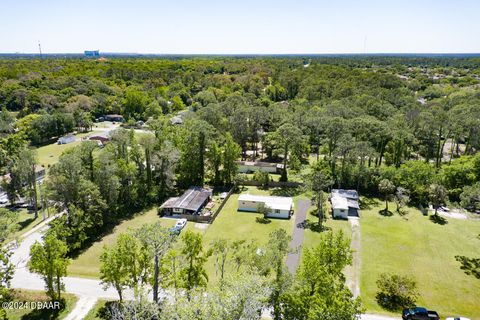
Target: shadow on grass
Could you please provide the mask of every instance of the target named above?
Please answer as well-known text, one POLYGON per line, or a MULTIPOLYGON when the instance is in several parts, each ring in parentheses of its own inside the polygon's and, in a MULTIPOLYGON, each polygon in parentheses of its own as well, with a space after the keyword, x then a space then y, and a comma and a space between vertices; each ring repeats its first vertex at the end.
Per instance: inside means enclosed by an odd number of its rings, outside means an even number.
POLYGON ((30 218, 20 222, 18 222, 19 228, 19 230, 22 230, 28 226, 34 221, 35 221, 35 217, 34 216, 30 218))
POLYGON ((322 224, 323 225, 319 225, 318 222, 319 221, 311 221, 307 219, 302 222, 297 224, 297 228, 308 229, 312 231, 312 232, 316 232, 318 233, 331 230, 331 228, 322 224))
POLYGON ((480 280, 480 258, 470 258, 463 256, 455 256, 455 258, 461 265, 461 269, 467 274, 475 277, 480 280))
POLYGON ((360 209, 365 210, 371 209, 372 206, 376 206, 377 205, 377 201, 375 198, 371 198, 361 197, 359 201, 359 203, 360 209))
POLYGON ((271 222, 272 221, 268 218, 264 217, 256 217, 256 222, 262 224, 270 224, 271 222))
POLYGON ((271 195, 276 196, 293 197, 298 195, 302 193, 302 192, 301 188, 297 187, 286 187, 282 188, 276 188, 272 189, 271 194, 271 195))
POLYGON ((447 224, 448 222, 448 220, 443 217, 433 214, 435 215, 431 215, 429 218, 430 221, 436 224, 443 225, 447 224))
POLYGON ((393 216, 393 212, 389 210, 385 209, 381 209, 383 210, 379 210, 379 214, 386 217, 390 217, 393 216))
POLYGON ((80 248, 69 253, 69 257, 73 259, 77 258, 81 254, 86 251, 96 242, 113 233, 116 227, 126 221, 131 220, 147 212, 150 208, 138 209, 140 208, 132 208, 124 211, 117 216, 113 218, 100 227, 95 235, 92 235, 84 242, 80 248))
POLYGON ((65 301, 61 301, 60 304, 60 309, 36 309, 27 314, 23 315, 20 320, 51 320, 58 319, 60 314, 65 307, 65 301))

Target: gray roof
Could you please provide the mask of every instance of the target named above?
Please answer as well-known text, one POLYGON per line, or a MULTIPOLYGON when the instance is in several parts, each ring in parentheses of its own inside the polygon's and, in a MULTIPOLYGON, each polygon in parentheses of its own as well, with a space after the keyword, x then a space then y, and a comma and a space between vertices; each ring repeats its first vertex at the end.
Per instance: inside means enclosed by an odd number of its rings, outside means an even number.
POLYGON ((359 198, 359 196, 356 190, 335 189, 334 189, 332 189, 332 195, 337 195, 350 199, 358 200, 359 198))
POLYGON ((360 209, 358 202, 359 198, 357 191, 353 190, 336 189, 332 189, 331 196, 331 200, 333 208, 346 209, 346 207, 351 208, 360 209))
POLYGON ((176 208, 193 211, 198 211, 205 202, 211 195, 211 191, 209 190, 198 187, 192 187, 185 191, 181 197, 171 198, 164 202, 160 208, 176 208))

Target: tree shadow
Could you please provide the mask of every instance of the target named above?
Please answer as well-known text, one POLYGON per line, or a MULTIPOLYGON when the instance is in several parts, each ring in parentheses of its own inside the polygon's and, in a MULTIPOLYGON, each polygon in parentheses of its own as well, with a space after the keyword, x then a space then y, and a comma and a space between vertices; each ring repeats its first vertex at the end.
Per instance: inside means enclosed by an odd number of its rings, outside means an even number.
POLYGON ((271 195, 275 196, 279 196, 292 197, 296 196, 302 193, 302 190, 298 187, 286 187, 282 188, 276 188, 272 189, 271 194, 271 195))
POLYGON ((32 217, 23 221, 18 222, 19 228, 21 230, 22 230, 32 223, 35 219, 36 218, 32 217))
POLYGON ((314 232, 318 233, 331 230, 331 228, 322 224, 323 225, 319 225, 317 221, 311 221, 307 219, 297 224, 297 228, 308 229, 314 232))
POLYGON ((393 216, 394 213, 392 211, 385 209, 381 209, 383 210, 379 210, 379 214, 386 217, 389 217, 393 216))
POLYGON ((439 215, 434 215, 436 214, 432 215, 429 218, 430 221, 436 224, 443 225, 447 224, 448 222, 449 221, 445 218, 439 215))
POLYGON ((256 217, 256 222, 262 224, 270 224, 271 222, 272 221, 268 218, 264 217, 256 217))
POLYGON ((467 274, 475 277, 480 280, 480 258, 470 258, 463 256, 455 256, 455 258, 461 265, 461 269, 467 274))
POLYGON ((376 206, 377 204, 377 200, 373 198, 360 197, 359 202, 360 209, 364 210, 368 210, 369 209, 373 206, 376 206))
POLYGON ((24 315, 19 319, 24 320, 53 320, 58 319, 60 314, 65 307, 65 302, 62 298, 62 301, 60 301, 60 308, 58 309, 37 309, 33 310, 29 313, 24 315))

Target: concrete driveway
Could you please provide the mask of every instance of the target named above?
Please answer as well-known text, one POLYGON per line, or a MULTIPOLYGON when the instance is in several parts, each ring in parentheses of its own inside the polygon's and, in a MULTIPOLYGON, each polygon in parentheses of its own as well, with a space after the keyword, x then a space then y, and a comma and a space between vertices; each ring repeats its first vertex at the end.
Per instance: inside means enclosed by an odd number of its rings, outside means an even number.
POLYGON ((287 267, 290 273, 293 274, 296 272, 297 267, 299 263, 301 251, 301 245, 303 244, 305 227, 305 222, 308 210, 310 208, 311 204, 310 200, 300 199, 297 204, 297 207, 294 215, 295 219, 295 223, 291 242, 290 247, 291 252, 288 254, 286 262, 287 267))

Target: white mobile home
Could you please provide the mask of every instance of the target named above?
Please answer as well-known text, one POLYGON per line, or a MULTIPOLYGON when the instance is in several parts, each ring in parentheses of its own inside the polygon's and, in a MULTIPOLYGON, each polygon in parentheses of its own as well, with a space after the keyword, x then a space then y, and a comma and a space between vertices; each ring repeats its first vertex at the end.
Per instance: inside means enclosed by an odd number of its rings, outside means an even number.
POLYGON ((270 213, 267 214, 267 217, 272 218, 278 218, 289 219, 293 211, 293 199, 289 197, 282 197, 264 196, 245 194, 241 194, 238 199, 238 211, 258 212, 258 204, 263 204, 270 209, 270 213))
POLYGON ((280 173, 283 169, 283 164, 274 163, 266 162, 261 162, 241 161, 236 161, 236 162, 238 166, 238 172, 241 173, 252 173, 257 171, 271 173, 280 173))

